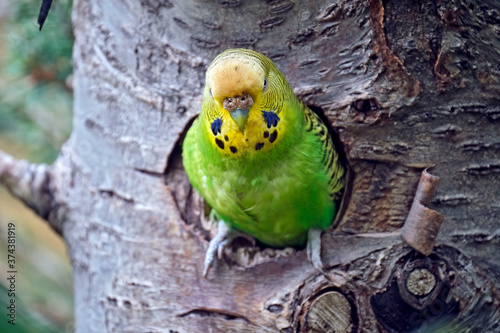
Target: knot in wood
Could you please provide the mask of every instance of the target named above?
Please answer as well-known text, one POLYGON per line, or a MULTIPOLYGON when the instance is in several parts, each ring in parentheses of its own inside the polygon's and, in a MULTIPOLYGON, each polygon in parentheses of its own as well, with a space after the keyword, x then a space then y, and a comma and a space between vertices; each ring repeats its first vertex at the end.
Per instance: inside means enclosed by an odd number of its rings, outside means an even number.
POLYGON ((331 291, 321 295, 310 306, 307 316, 307 333, 318 333, 335 332, 340 333, 347 332, 351 332, 352 325, 351 314, 351 307, 349 302, 343 294, 335 291, 331 291))
POLYGON ((416 309, 422 310, 428 307, 439 297, 441 302, 443 297, 441 292, 444 285, 448 284, 447 274, 448 270, 446 263, 438 258, 421 257, 409 259, 400 270, 397 274, 397 283, 400 296, 404 302, 416 309))
POLYGON ((352 106, 356 111, 365 113, 371 111, 375 111, 379 109, 376 99, 372 98, 370 99, 361 99, 354 102, 352 106))
POLYGON ((408 276, 406 280, 406 287, 409 292, 415 296, 420 297, 430 294, 436 285, 436 278, 432 272, 425 268, 419 268, 412 271, 408 276))

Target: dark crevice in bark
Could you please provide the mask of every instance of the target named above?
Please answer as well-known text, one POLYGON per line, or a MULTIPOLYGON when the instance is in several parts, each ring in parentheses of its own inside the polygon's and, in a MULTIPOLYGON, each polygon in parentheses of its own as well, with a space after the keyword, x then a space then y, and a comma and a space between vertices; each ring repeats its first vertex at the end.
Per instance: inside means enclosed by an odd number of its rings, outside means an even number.
POLYGON ((179 167, 179 161, 181 162, 181 166, 183 170, 182 161, 182 148, 183 142, 187 133, 189 129, 197 118, 199 113, 198 109, 195 117, 194 115, 185 125, 184 128, 180 131, 176 141, 173 149, 167 158, 166 168, 164 172, 165 182, 167 185, 171 177, 169 177, 170 173, 175 172, 179 167))
POLYGON ((247 323, 251 324, 250 320, 247 318, 238 314, 220 310, 203 308, 204 309, 193 309, 187 312, 177 315, 177 317, 181 318, 189 316, 209 317, 216 318, 220 318, 226 320, 242 320, 247 323))
POLYGON ((133 198, 131 198, 125 197, 119 194, 112 190, 100 189, 98 190, 99 194, 110 197, 114 197, 124 201, 128 203, 130 203, 134 204, 134 202, 133 198))
POLYGON ((143 169, 139 168, 135 168, 133 169, 139 172, 150 176, 157 177, 164 177, 164 173, 159 173, 148 170, 143 169))
POLYGON ((384 21, 385 17, 384 12, 384 8, 381 0, 368 0, 371 12, 371 21, 374 35, 373 42, 374 51, 379 55, 382 60, 383 65, 386 69, 385 73, 388 79, 399 86, 401 91, 405 97, 411 98, 420 94, 421 90, 420 82, 414 78, 408 73, 401 60, 391 49, 388 45, 387 39, 384 28, 384 21))

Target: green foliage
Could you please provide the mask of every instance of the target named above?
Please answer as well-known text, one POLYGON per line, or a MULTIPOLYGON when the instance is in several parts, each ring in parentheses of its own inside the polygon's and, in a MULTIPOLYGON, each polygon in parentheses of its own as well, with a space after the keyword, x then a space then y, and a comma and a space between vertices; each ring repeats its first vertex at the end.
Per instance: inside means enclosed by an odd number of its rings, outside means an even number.
POLYGON ((21 0, 12 2, 7 6, 8 14, 0 24, 0 51, 5 50, 0 58, 0 135, 25 145, 32 161, 49 163, 54 160, 61 145, 67 138, 71 129, 72 92, 67 86, 68 78, 72 74, 71 55, 73 40, 71 29, 71 1, 61 0, 54 2, 42 31, 38 31, 37 19, 41 1, 21 0))
MULTIPOLYGON (((0 0, 0 65, 0 149, 19 155, 33 162, 51 163, 56 157, 61 146, 71 132, 72 104, 72 91, 68 85, 72 73, 71 54, 73 42, 71 27, 71 1, 65 0, 54 1, 42 31, 38 31, 37 19, 41 1, 25 0, 7 0, 7 4, 0 0)), ((6 242, 6 224, 10 222, 16 223, 16 316, 15 327, 9 324, 5 306, 0 324, 0 332, 73 332, 73 299, 71 270, 62 245, 54 246, 57 240, 52 231, 0 188, 0 247, 3 251, 0 260, 0 267, 7 267, 6 242)), ((8 281, 4 279, 0 283, 0 304, 7 305, 11 301, 6 288, 8 281)))

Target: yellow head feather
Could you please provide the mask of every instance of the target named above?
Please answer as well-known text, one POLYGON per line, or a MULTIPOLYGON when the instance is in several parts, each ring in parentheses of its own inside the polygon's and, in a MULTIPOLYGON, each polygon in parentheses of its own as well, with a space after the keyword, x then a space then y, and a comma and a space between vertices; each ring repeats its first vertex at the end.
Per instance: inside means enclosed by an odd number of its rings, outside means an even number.
POLYGON ((206 81, 208 86, 211 91, 213 97, 222 103, 223 98, 238 96, 246 93, 255 97, 259 95, 263 89, 264 82, 266 77, 266 73, 260 63, 249 57, 244 54, 234 54, 230 57, 226 56, 213 63, 207 70, 206 81))

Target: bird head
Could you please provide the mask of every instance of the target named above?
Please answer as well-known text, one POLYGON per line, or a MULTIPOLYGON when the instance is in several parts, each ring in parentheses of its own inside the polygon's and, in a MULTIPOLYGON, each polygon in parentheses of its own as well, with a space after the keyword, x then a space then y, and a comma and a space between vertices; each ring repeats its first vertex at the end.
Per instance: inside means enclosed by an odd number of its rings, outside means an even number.
POLYGON ((278 79, 286 81, 283 76, 275 66, 270 59, 255 51, 244 49, 230 49, 217 56, 206 71, 206 84, 204 94, 204 103, 207 103, 207 109, 215 115, 221 115, 225 119, 232 119, 242 133, 251 113, 260 111, 264 109, 273 107, 273 102, 269 95, 273 95, 274 99, 279 100, 280 95, 272 92, 278 88, 274 81, 278 79))

